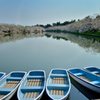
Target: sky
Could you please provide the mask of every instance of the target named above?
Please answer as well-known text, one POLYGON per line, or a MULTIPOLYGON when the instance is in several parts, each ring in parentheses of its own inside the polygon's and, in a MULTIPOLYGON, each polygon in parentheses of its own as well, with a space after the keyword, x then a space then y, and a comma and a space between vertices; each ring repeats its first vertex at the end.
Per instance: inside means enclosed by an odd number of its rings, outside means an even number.
POLYGON ((30 25, 28 26, 39 24, 43 24, 43 25, 55 23, 60 21, 61 23, 65 21, 69 21, 73 20, 82 19, 89 15, 93 16, 97 14, 100 14, 100 0, 0 0, 0 23, 14 24, 19 25, 30 25))

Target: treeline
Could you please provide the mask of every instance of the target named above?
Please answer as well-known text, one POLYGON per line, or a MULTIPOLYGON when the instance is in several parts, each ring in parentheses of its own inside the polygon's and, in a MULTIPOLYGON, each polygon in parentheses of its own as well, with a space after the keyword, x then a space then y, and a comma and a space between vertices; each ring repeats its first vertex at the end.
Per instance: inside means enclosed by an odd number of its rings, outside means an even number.
POLYGON ((57 26, 59 26, 68 25, 77 21, 73 20, 70 20, 72 21, 66 21, 62 23, 58 22, 54 23, 53 22, 51 26, 51 24, 43 25, 40 24, 40 25, 37 24, 36 26, 41 26, 39 27, 47 28, 57 26))
POLYGON ((20 25, 8 24, 0 24, 0 35, 4 35, 5 36, 9 35, 10 36, 14 34, 21 34, 19 33, 24 34, 26 34, 29 33, 27 34, 32 33, 37 33, 45 31, 43 27, 37 26, 24 26, 20 25))
POLYGON ((51 27, 47 28, 46 31, 53 32, 68 32, 75 33, 84 34, 96 36, 100 36, 100 15, 98 15, 94 17, 88 16, 83 19, 77 21, 73 23, 66 25, 51 27))

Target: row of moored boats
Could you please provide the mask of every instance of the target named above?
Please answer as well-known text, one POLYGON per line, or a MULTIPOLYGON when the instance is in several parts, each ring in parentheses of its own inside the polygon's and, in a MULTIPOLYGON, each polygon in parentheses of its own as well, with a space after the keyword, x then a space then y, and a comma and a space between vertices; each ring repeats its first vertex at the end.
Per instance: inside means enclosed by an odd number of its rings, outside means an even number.
POLYGON ((63 100, 67 98, 70 92, 71 88, 71 84, 70 80, 69 75, 78 82, 82 85, 86 87, 95 92, 100 93, 100 69, 96 67, 87 67, 83 69, 75 69, 75 68, 67 70, 63 69, 52 69, 46 81, 46 76, 45 71, 41 70, 32 70, 27 73, 23 71, 14 71, 6 75, 6 73, 2 72, 0 72, 0 100, 9 100, 15 93, 17 90, 17 96, 18 100, 39 100, 42 96, 46 88, 46 92, 50 99, 57 100, 63 100))

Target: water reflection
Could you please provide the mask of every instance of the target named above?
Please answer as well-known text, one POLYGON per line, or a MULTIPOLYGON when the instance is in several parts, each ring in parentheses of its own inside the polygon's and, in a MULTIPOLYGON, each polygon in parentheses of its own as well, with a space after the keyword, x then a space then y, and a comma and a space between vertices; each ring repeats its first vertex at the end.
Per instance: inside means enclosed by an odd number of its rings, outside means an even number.
POLYGON ((20 40, 26 38, 36 37, 40 37, 44 36, 44 33, 36 33, 38 34, 34 33, 30 33, 28 34, 14 34, 11 36, 4 36, 0 35, 0 43, 3 43, 13 41, 20 40))
POLYGON ((70 77, 71 81, 71 82, 80 92, 86 96, 89 100, 98 99, 100 98, 100 94, 92 91, 89 89, 83 86, 70 77))
MULTIPOLYGON (((95 55, 91 53, 87 52, 85 52, 83 48, 84 48, 87 50, 89 48, 95 49, 93 50, 98 53, 100 50, 99 48, 100 44, 99 40, 97 39, 90 39, 79 36, 74 35, 70 34, 63 34, 65 33, 60 34, 54 33, 56 34, 51 33, 47 33, 45 37, 44 34, 33 34, 21 35, 10 37, 1 37, 0 39, 0 43, 3 43, 1 44, 0 45, 0 71, 6 72, 7 74, 12 71, 17 70, 23 71, 23 70, 27 72, 30 70, 44 70, 46 71, 46 75, 48 78, 48 75, 51 69, 54 68, 62 68, 66 69, 75 67, 82 68, 85 66, 91 66, 89 65, 95 66, 99 66, 100 60, 100 55, 95 55), (9 41, 17 41, 15 42, 7 42, 9 41), (34 38, 34 37, 38 37, 39 38, 34 38), (59 40, 61 41, 56 41, 59 40), (44 37, 41 37, 42 36, 44 37), (28 37, 30 38, 27 38, 28 37)), ((72 85, 71 91, 68 100, 88 100, 87 98, 72 85)), ((42 98, 42 100, 46 100, 44 99, 49 97, 47 96, 45 92, 44 95, 42 98)), ((15 96, 14 96, 12 100, 16 100, 17 95, 15 96)), ((49 99, 46 99, 47 100, 49 99)))
POLYGON ((6 42, 20 40, 26 38, 37 37, 41 37, 45 35, 47 38, 53 37, 51 38, 59 40, 62 39, 66 41, 68 41, 68 40, 79 45, 80 47, 84 48, 86 52, 100 53, 100 47, 99 49, 100 45, 100 38, 85 36, 85 37, 79 35, 75 35, 67 33, 42 33, 34 34, 36 33, 32 33, 28 34, 15 34, 12 36, 7 36, 3 37, 5 36, 0 36, 0 43, 5 43, 6 42))
POLYGON ((79 45, 81 47, 85 49, 86 51, 87 52, 100 53, 100 38, 92 37, 86 37, 88 36, 84 37, 79 35, 75 35, 67 33, 47 33, 44 35, 48 37, 48 38, 52 36, 54 40, 55 39, 58 39, 56 40, 63 39, 66 41, 68 41, 68 40, 79 45))

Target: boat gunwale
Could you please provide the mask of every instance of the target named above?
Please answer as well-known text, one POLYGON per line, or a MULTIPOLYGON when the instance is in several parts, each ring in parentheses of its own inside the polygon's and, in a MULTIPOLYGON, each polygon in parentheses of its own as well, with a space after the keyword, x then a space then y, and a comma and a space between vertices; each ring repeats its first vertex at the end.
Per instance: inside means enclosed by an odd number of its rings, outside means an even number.
POLYGON ((46 74, 44 70, 30 70, 27 74, 24 79, 21 83, 18 90, 17 95, 18 99, 21 100, 20 96, 19 98, 19 94, 22 84, 23 84, 25 79, 28 77, 30 72, 34 72, 38 71, 39 73, 39 71, 42 72, 43 72, 44 76, 44 84, 43 88, 41 92, 35 99, 37 99, 42 96, 43 92, 45 91, 46 83, 46 74))
POLYGON ((0 72, 2 74, 3 74, 1 78, 0 77, 0 82, 6 75, 6 73, 4 72, 0 72))
POLYGON ((2 80, 0 80, 1 81, 4 79, 5 79, 11 74, 15 72, 15 73, 18 72, 22 73, 20 72, 25 73, 21 80, 20 81, 16 86, 17 87, 13 88, 11 92, 10 92, 2 98, 0 100, 2 100, 6 98, 16 90, 19 86, 25 77, 27 73, 28 72, 22 71, 11 71, 10 73, 3 78, 2 79, 2 80))
MULTIPOLYGON (((83 69, 88 72, 97 76, 96 74, 91 72, 92 71, 87 70, 87 68, 95 68, 99 69, 100 72, 100 68, 99 68, 95 66, 87 66, 89 67, 84 67, 83 69)), ((98 77, 99 77, 99 76, 98 75, 98 77)))
MULTIPOLYGON (((67 95, 65 95, 61 98, 59 100, 62 100, 68 97, 69 94, 71 89, 71 84, 70 80, 69 75, 66 69, 60 68, 55 68, 51 69, 51 70, 48 76, 47 81, 48 84, 48 82, 50 77, 53 70, 61 70, 66 71, 66 75, 68 78, 69 84, 68 87, 69 85, 68 92, 65 94, 67 95)), ((56 99, 52 98, 52 97, 48 91, 47 86, 49 85, 47 84, 46 85, 46 91, 50 98, 56 100, 57 100, 59 99, 56 99)))
MULTIPOLYGON (((97 88, 100 88, 100 86, 95 85, 84 80, 73 74, 68 70, 68 73, 75 77, 84 82, 97 88)), ((97 76, 93 74, 94 76, 99 77, 97 76)), ((83 71, 85 71, 84 68, 83 71)), ((80 69, 79 67, 78 69, 80 69)), ((91 74, 90 72, 89 74, 91 74)), ((74 69, 74 68, 73 67, 73 69, 74 69)), ((81 68, 81 70, 82 70, 82 69, 81 68)), ((87 72, 87 71, 86 70, 86 72, 87 72)), ((81 84, 81 83, 80 82, 80 84, 81 84)))

